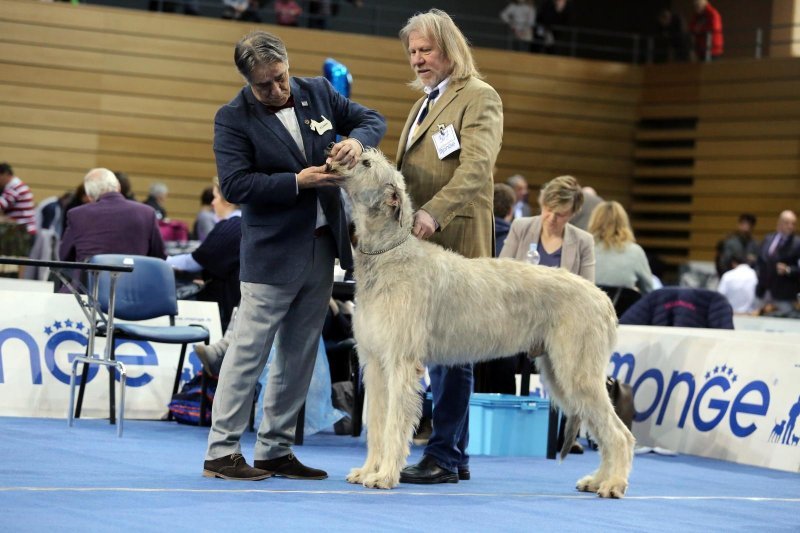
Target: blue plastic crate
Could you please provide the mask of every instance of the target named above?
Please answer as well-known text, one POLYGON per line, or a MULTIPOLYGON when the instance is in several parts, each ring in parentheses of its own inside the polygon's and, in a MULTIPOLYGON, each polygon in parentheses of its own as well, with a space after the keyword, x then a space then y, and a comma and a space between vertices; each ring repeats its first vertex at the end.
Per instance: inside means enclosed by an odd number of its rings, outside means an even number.
POLYGON ((528 456, 545 457, 547 450, 547 439, 550 401, 546 399, 499 394, 473 393, 470 401, 469 440, 467 451, 470 455, 505 456, 528 456))

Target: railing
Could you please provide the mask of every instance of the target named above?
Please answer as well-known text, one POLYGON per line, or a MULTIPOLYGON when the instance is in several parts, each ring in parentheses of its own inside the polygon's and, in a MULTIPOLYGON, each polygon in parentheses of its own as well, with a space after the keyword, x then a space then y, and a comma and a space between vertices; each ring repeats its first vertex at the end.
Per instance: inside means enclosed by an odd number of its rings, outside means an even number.
MULTIPOLYGON (((573 26, 554 26, 550 28, 555 37, 553 44, 536 37, 531 44, 531 51, 565 56, 637 63, 651 63, 658 60, 658 37, 648 34, 611 31, 573 26)), ((398 31, 417 10, 409 7, 398 7, 366 1, 359 7, 341 1, 338 14, 327 16, 324 22, 329 30, 392 37, 397 37, 398 31)), ((726 43, 724 57, 749 57, 760 59, 768 55, 765 49, 780 46, 791 47, 800 43, 800 39, 791 38, 792 30, 800 25, 782 24, 767 27, 725 28, 724 35, 726 43), (778 40, 769 37, 776 31, 785 32, 789 37, 778 40)), ((452 13, 454 19, 473 45, 490 48, 511 50, 520 47, 512 38, 506 24, 498 18, 452 13)), ((153 0, 150 4, 158 10, 182 11, 188 5, 198 9, 202 16, 221 17, 224 6, 222 0, 153 0)), ((140 9, 145 5, 144 0, 79 0, 87 4, 98 4, 140 9)), ((298 26, 309 27, 309 0, 297 0, 304 12, 298 19, 298 26)), ((257 10, 264 23, 276 23, 270 6, 257 10)), ((712 34, 707 33, 705 57, 696 57, 697 61, 712 61, 711 46, 712 34)), ((692 50, 695 36, 686 34, 692 50)))

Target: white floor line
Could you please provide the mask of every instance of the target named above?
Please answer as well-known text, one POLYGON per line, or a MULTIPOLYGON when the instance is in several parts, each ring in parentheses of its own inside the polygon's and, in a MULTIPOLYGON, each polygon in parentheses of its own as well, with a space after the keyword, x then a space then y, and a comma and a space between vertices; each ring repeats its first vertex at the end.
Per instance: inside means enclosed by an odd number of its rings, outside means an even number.
MULTIPOLYGON (((158 488, 102 487, 0 487, 0 492, 101 492, 140 493, 229 493, 234 494, 245 493, 330 495, 393 496, 458 497, 505 498, 560 499, 597 499, 596 495, 587 493, 569 494, 515 493, 472 493, 468 492, 448 493, 426 492, 411 492, 403 490, 291 490, 269 489, 204 489, 158 488)), ((684 496, 653 495, 649 496, 625 496, 626 500, 714 501, 777 502, 800 503, 800 498, 763 497, 755 496, 684 496)))

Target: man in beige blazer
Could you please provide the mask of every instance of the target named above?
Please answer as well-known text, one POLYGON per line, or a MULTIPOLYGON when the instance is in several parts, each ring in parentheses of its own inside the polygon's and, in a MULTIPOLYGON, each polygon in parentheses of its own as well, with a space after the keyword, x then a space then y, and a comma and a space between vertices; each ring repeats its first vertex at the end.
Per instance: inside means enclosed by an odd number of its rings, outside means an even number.
MULTIPOLYGON (((411 85, 427 93, 412 108, 401 135, 397 158, 398 168, 404 175, 409 193, 416 209, 413 232, 417 238, 426 239, 468 257, 492 256, 494 251, 493 184, 492 171, 501 145, 503 126, 502 102, 494 89, 481 80, 465 38, 449 16, 443 11, 433 9, 412 17, 401 31, 400 36, 417 79, 411 85)), ((421 461, 404 469, 399 480, 406 483, 456 483, 469 478, 467 447, 469 400, 473 384, 472 365, 453 367, 433 367, 429 369, 434 403, 433 430, 421 461)))

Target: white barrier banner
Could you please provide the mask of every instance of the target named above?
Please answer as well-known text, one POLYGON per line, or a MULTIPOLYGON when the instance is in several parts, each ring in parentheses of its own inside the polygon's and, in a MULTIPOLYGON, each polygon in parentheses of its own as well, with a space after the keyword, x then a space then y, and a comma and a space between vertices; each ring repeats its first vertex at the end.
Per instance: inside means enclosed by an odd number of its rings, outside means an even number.
MULTIPOLYGON (((69 384, 72 359, 85 353, 88 334, 88 321, 71 294, 38 293, 0 290, 0 403, 0 416, 14 416, 66 418, 69 395, 69 384)), ((116 358, 126 365, 128 374, 126 392, 125 417, 132 419, 159 419, 167 413, 180 352, 180 345, 159 344, 140 341, 117 341, 116 358)), ((82 417, 108 417, 108 371, 99 365, 90 365, 82 412, 82 417)), ((176 318, 176 325, 198 324, 209 329, 212 342, 221 337, 219 314, 215 302, 179 301, 179 314, 176 318)), ((202 366, 189 344, 182 374, 183 381, 190 379, 202 366)), ((95 348, 96 356, 103 357, 105 338, 97 338, 95 348)), ((140 323, 151 325, 169 325, 168 316, 140 323)))
POLYGON ((633 430, 638 446, 661 447, 679 452, 800 473, 800 340, 800 334, 639 326, 620 326, 618 345, 609 365, 609 374, 633 386, 636 413, 633 430))

